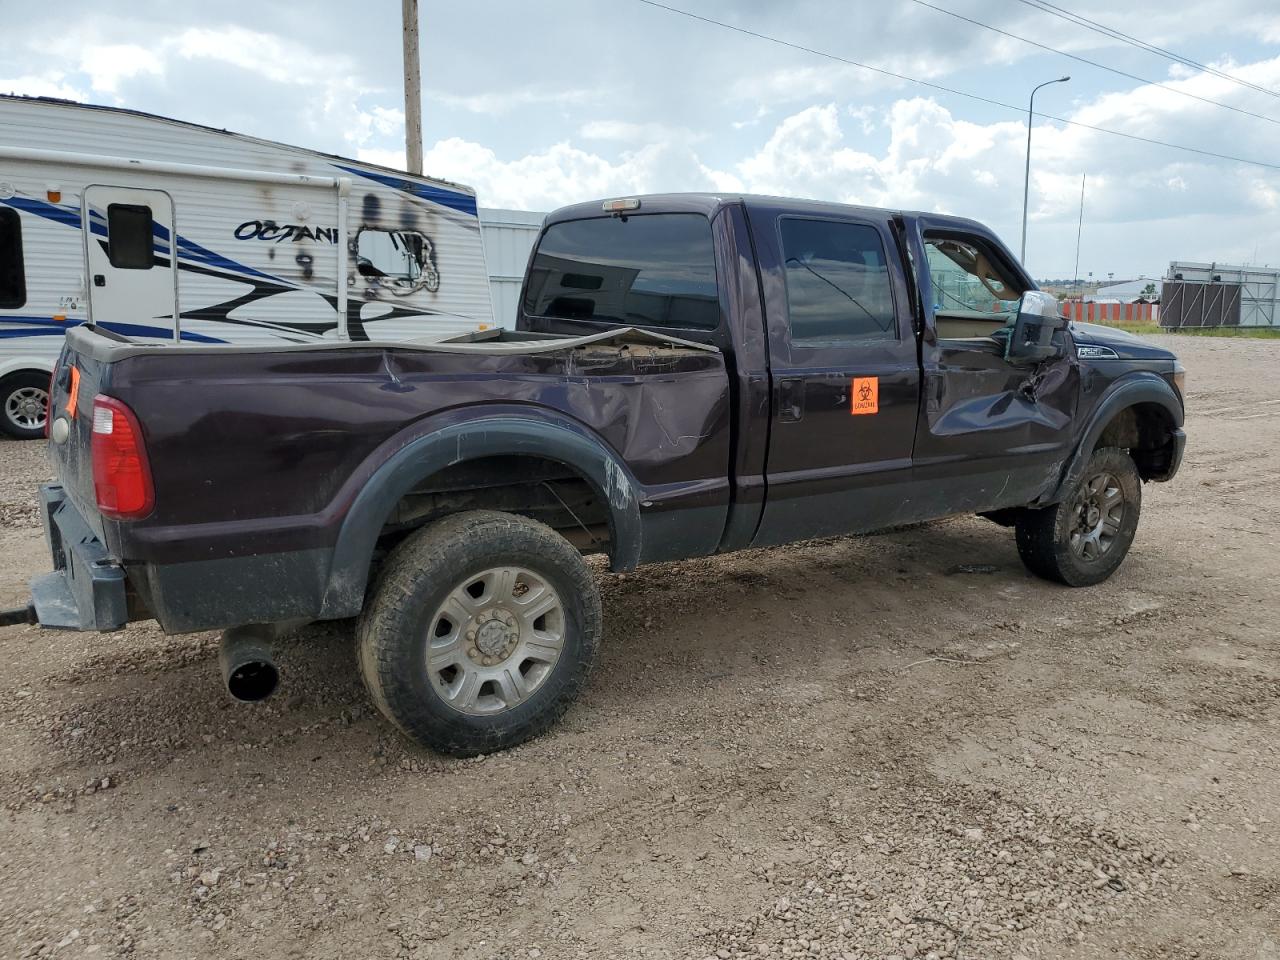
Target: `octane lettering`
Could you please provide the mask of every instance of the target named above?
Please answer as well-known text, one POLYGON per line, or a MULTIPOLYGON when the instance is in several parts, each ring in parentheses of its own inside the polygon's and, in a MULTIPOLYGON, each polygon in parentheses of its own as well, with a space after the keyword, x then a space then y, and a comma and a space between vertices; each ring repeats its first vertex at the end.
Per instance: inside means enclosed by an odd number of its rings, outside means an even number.
POLYGON ((306 240, 323 243, 337 244, 338 232, 337 227, 312 227, 296 224, 278 224, 272 221, 251 220, 242 223, 232 232, 236 240, 264 240, 278 243, 288 240, 299 241, 306 240))

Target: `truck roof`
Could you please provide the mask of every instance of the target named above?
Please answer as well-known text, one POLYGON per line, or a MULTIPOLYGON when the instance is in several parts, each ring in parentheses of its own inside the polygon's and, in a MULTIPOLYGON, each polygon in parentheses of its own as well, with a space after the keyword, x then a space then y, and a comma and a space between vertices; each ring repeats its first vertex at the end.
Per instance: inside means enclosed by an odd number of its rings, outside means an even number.
MULTIPOLYGON (((874 207, 808 199, 733 192, 720 193, 704 192, 677 192, 627 195, 640 201, 639 213, 701 213, 711 218, 724 206, 737 204, 786 210, 802 214, 855 214, 877 219, 896 216, 927 216, 934 221, 945 221, 965 230, 977 229, 988 234, 988 228, 971 219, 943 214, 874 207)), ((610 215, 602 207, 603 202, 617 198, 601 198, 559 208, 547 216, 546 223, 610 215)))

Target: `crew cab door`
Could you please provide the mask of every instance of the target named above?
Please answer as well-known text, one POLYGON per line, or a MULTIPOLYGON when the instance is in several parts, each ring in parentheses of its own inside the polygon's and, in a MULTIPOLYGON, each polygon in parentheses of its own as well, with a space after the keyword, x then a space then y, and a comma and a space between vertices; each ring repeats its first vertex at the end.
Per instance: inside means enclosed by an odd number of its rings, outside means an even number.
POLYGON ((129 335, 178 339, 175 272, 173 259, 174 209, 170 196, 165 191, 98 185, 87 187, 83 194, 82 224, 86 251, 90 320, 129 335))
POLYGON ((828 207, 815 207, 812 214, 753 203, 748 209, 764 292, 773 392, 766 475, 767 495, 754 546, 874 529, 914 518, 911 499, 899 485, 909 480, 920 387, 918 361, 902 259, 887 222, 872 214, 834 212, 828 207))
POLYGON ((918 492, 935 515, 1026 505, 1055 482, 1074 441, 1074 420, 1080 389, 1079 369, 1067 329, 1054 334, 1054 350, 1037 350, 1016 341, 1009 347, 1022 294, 1035 285, 994 235, 979 228, 958 228, 955 220, 905 218, 904 225, 912 252, 911 261, 924 302, 925 326, 921 340, 923 396, 913 455, 918 492))

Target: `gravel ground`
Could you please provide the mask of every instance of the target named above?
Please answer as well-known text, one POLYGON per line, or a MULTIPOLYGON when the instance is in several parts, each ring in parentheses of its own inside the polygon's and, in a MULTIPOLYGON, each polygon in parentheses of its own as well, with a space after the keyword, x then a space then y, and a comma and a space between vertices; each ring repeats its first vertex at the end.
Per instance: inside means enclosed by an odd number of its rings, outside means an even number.
MULTIPOLYGON (((1277 626, 1280 341, 1176 339, 1190 373, 1189 452, 1175 483, 1145 487, 1144 517, 1131 558, 1109 584, 1073 592, 1028 577, 1006 530, 969 517, 887 536, 828 541, 600 576, 606 611, 606 649, 586 697, 548 737, 475 762, 446 760, 409 746, 373 709, 357 678, 349 625, 312 626, 282 645, 283 691, 264 705, 233 705, 219 688, 214 635, 168 638, 146 624, 106 637, 0 628, 0 863, 0 956, 411 958, 785 957, 1070 960, 1099 957, 1280 960, 1280 649, 1277 626)), ((0 605, 13 605, 48 560, 29 497, 47 470, 39 444, 0 444, 0 605)))

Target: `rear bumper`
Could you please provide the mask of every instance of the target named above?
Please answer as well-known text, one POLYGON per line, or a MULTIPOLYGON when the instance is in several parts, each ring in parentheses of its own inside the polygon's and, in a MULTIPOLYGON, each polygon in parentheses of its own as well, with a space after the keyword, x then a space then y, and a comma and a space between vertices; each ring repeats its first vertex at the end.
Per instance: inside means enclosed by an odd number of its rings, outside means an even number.
POLYGON ((129 621, 125 574, 120 562, 111 556, 58 484, 45 484, 39 492, 43 522, 54 570, 33 580, 31 584, 32 602, 40 626, 58 629, 106 632, 121 629, 129 621))

